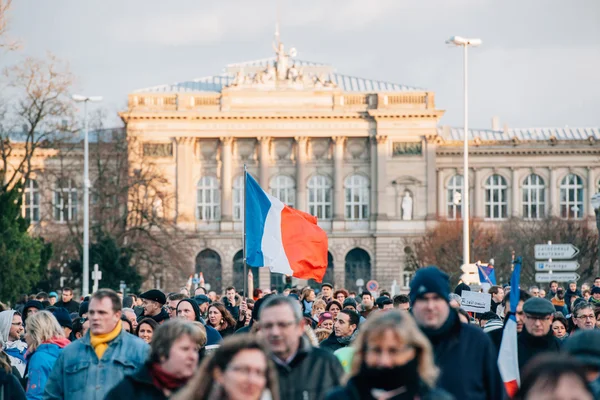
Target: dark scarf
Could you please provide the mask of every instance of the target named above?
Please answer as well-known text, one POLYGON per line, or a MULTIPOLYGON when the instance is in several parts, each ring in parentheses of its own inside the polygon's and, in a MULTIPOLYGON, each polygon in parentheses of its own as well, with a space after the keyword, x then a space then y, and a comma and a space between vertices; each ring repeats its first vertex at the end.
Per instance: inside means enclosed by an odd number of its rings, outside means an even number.
POLYGON ((358 334, 358 328, 351 334, 353 335, 342 337, 336 337, 337 341, 341 344, 345 346, 349 346, 354 340, 358 334))
POLYGON ((186 384, 188 380, 187 378, 178 378, 166 371, 161 367, 159 363, 154 363, 149 366, 149 371, 154 385, 162 391, 166 389, 172 392, 175 391, 186 384))
POLYGON ((447 337, 449 332, 456 326, 461 327, 457 324, 457 320, 460 325, 457 314, 451 307, 449 315, 447 319, 441 327, 437 329, 433 329, 424 327, 421 327, 422 332, 426 335, 434 346, 440 342, 446 337, 447 337))
POLYGON ((379 390, 389 392, 393 391, 397 394, 390 398, 395 400, 414 399, 419 390, 420 380, 418 369, 418 361, 416 357, 404 365, 390 368, 379 368, 369 367, 363 363, 358 374, 353 379, 361 399, 374 399, 373 390, 379 390))

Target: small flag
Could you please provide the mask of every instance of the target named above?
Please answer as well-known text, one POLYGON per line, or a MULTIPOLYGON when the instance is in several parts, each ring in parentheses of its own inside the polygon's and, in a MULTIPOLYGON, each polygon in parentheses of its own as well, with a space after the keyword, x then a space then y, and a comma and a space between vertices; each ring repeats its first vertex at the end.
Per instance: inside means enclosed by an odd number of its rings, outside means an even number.
POLYGON ((508 395, 512 398, 520 386, 520 374, 518 360, 517 327, 515 312, 519 302, 520 292, 519 288, 522 259, 519 257, 515 260, 514 267, 511 279, 510 304, 511 313, 504 329, 499 353, 498 362, 499 369, 508 395))
POLYGON ((493 265, 489 265, 485 266, 481 265, 478 261, 476 264, 478 268, 480 282, 483 284, 487 283, 491 286, 496 285, 496 280, 495 271, 493 265))
POLYGON ((284 204, 278 199, 264 192, 250 174, 246 173, 245 186, 245 205, 246 251, 247 265, 255 267, 269 267, 271 271, 288 275, 303 279, 314 279, 318 282, 322 281, 328 265, 328 241, 327 234, 318 226, 316 217, 294 209, 284 204))

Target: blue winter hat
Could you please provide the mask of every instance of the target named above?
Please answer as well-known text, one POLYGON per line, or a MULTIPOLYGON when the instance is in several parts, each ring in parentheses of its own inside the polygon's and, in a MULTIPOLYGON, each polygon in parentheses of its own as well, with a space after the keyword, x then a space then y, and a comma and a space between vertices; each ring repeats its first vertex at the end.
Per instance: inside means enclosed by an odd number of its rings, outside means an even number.
POLYGON ((420 297, 421 297, 428 293, 435 293, 447 301, 450 293, 449 276, 434 266, 429 266, 424 268, 418 269, 414 277, 410 283, 410 292, 409 294, 411 305, 420 297))
POLYGON ((50 292, 48 297, 51 298, 51 297, 58 298, 58 296, 56 292, 50 292))

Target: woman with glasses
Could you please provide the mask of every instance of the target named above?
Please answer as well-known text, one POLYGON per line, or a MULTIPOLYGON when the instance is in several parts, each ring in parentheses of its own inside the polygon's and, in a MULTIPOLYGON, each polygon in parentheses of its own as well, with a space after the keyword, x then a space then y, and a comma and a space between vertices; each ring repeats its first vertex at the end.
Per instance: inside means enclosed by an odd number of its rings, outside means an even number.
POLYGON ((27 369, 28 373, 26 377, 27 381, 26 396, 27 399, 42 399, 45 386, 51 371, 63 348, 67 346, 70 342, 65 336, 62 328, 54 316, 49 311, 40 311, 31 315, 27 320, 27 329, 25 337, 28 347, 28 365, 27 369))
POLYGON ((454 398, 449 394, 434 387, 439 371, 434 362, 431 344, 419 329, 411 316, 407 312, 389 311, 390 312, 373 314, 361 327, 359 335, 353 345, 354 353, 350 369, 350 378, 345 387, 336 388, 328 394, 327 400, 376 400, 393 399, 448 400, 454 398))
POLYGON ((274 400, 279 400, 279 392, 275 367, 267 355, 267 349, 257 336, 248 334, 239 334, 227 338, 223 343, 209 358, 205 359, 200 368, 190 382, 172 399, 179 400, 258 400, 264 397, 274 400))

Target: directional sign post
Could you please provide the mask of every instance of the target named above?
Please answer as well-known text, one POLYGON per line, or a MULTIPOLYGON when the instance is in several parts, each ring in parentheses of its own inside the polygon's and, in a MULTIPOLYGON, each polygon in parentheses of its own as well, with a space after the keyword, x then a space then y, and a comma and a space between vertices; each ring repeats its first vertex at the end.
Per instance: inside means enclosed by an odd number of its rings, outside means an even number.
POLYGON ((577 281, 581 278, 577 273, 573 272, 555 272, 553 273, 535 273, 535 281, 539 283, 548 283, 552 281, 562 282, 577 281))
POLYGON ((579 249, 571 244, 537 244, 534 246, 535 256, 536 259, 548 259, 567 260, 572 259, 579 253, 579 249))
POLYGON ((575 271, 580 268, 580 264, 576 261, 569 261, 551 262, 537 261, 535 264, 535 271, 575 271))

